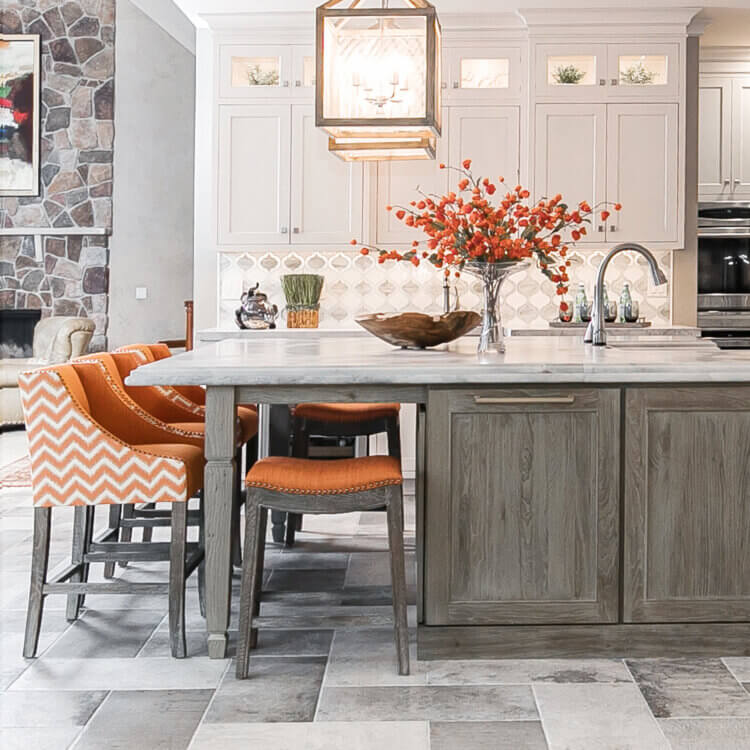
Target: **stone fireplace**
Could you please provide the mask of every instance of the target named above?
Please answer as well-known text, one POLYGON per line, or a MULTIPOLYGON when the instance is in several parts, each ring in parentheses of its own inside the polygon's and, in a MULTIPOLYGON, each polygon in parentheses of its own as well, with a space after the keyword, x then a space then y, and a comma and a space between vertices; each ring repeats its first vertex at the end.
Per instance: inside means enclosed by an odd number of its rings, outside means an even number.
POLYGON ((34 327, 41 317, 41 310, 14 310, 0 309, 0 359, 17 358, 27 358, 32 356, 32 350, 34 327))

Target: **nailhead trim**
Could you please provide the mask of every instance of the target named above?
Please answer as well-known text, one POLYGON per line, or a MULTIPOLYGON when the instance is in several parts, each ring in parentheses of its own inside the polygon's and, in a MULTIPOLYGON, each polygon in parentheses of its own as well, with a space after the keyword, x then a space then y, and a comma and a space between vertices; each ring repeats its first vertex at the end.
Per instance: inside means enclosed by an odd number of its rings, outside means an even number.
POLYGON ((247 480, 246 486, 270 490, 286 494, 299 495, 321 495, 319 496, 346 494, 352 494, 386 486, 402 485, 403 480, 387 479, 343 489, 319 490, 321 489, 310 490, 286 488, 266 482, 262 482, 254 480, 247 480))

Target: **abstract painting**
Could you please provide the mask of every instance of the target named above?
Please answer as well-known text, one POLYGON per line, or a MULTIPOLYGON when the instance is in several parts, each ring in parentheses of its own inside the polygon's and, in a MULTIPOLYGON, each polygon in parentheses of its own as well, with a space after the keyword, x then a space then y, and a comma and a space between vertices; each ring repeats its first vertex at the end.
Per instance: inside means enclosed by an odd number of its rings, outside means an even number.
POLYGON ((40 35, 0 35, 0 196, 34 196, 39 194, 39 115, 40 35))

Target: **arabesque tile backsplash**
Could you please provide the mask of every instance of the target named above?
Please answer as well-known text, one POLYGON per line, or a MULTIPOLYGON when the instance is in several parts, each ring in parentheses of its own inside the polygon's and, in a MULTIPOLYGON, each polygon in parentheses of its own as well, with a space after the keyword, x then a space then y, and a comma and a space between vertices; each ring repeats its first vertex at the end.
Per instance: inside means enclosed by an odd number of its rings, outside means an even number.
MULTIPOLYGON (((279 278, 287 273, 316 273, 326 277, 321 299, 320 326, 327 328, 350 328, 358 315, 375 312, 397 312, 411 310, 438 313, 442 311, 442 274, 427 263, 415 268, 411 264, 391 262, 379 265, 373 256, 362 256, 357 252, 280 250, 218 254, 219 280, 220 327, 231 327, 234 323, 234 312, 242 292, 257 283, 281 309, 285 306, 279 278)), ((515 328, 543 327, 557 316, 558 302, 554 287, 534 265, 511 275, 504 284, 502 292, 502 319, 505 326, 515 328)), ((633 298, 640 303, 641 315, 656 325, 669 325, 671 316, 669 285, 656 289, 652 286, 645 261, 636 254, 624 253, 615 257, 608 267, 607 282, 610 299, 618 298, 624 282, 629 281, 633 298)), ((576 251, 570 271, 571 281, 569 299, 574 298, 578 282, 583 282, 591 299, 597 267, 604 256, 604 251, 576 251)), ((461 308, 481 310, 481 284, 466 274, 456 281, 461 308)), ((667 276, 671 280, 672 251, 659 251, 654 255, 667 276)))

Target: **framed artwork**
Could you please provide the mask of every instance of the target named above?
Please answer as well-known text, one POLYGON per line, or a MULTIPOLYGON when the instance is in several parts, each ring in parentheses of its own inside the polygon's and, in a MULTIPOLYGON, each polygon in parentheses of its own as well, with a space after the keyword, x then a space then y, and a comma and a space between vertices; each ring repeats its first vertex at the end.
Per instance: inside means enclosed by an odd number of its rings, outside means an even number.
POLYGON ((39 120, 40 98, 40 35, 14 35, 0 34, 0 196, 35 196, 39 194, 39 120))

